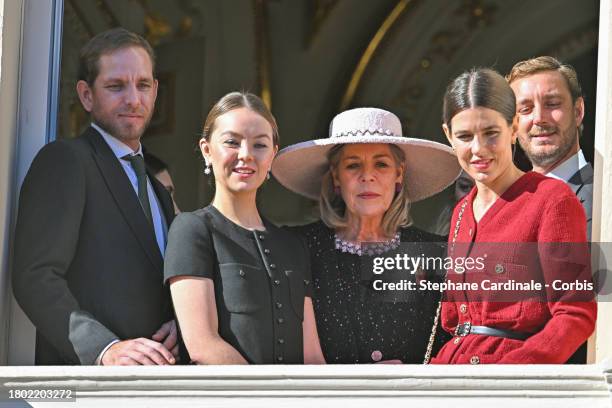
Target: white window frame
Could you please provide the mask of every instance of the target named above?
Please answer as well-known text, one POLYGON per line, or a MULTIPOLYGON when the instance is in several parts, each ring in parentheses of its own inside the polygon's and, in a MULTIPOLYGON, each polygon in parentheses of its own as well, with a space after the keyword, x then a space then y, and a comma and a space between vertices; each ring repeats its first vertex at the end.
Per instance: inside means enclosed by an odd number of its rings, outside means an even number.
MULTIPOLYGON (((6 175, 13 183, 12 194, 6 197, 10 207, 10 232, 2 238, 5 243, 8 234, 9 249, 16 214, 18 191, 36 153, 48 142, 55 139, 57 128, 58 95, 59 91, 63 10, 63 0, 9 0, 5 5, 12 3, 11 15, 5 15, 3 20, 7 23, 13 19, 21 23, 21 37, 19 41, 18 100, 16 112, 16 131, 17 135, 13 175, 6 175)), ((10 365, 18 364, 23 365, 33 364, 34 358, 35 330, 16 303, 9 286, 10 265, 6 260, 6 253, 2 263, 2 280, 4 284, 0 293, 3 299, 9 299, 8 310, 0 311, 0 316, 5 322, 8 315, 8 342, 5 338, 0 345, 0 358, 10 365)))
MULTIPOLYGON (((4 198, 0 198, 0 324, 0 364, 19 365, 33 364, 35 335, 33 327, 15 302, 9 286, 9 258, 11 237, 16 213, 18 192, 27 171, 36 153, 47 143, 56 137, 57 123, 63 13, 64 0, 7 0, 4 5, 5 32, 15 32, 16 27, 22 35, 13 46, 3 50, 2 60, 3 64, 0 103, 0 120, 10 115, 10 109, 6 109, 6 103, 15 103, 12 94, 3 91, 12 87, 18 90, 18 104, 14 109, 15 119, 0 121, 0 130, 10 136, 0 138, 0 162, 5 158, 11 171, 0 172, 0 194, 5 193, 4 198), (16 74, 9 67, 7 55, 11 58, 18 58, 16 74), (7 321, 9 330, 4 329, 7 321), (11 30, 7 29, 10 21, 11 30)), ((612 86, 612 68, 610 58, 612 0, 601 0, 600 9, 595 147, 595 174, 593 222, 593 240, 612 242, 612 217, 602 209, 612 208, 612 142, 609 135, 612 128, 612 86)), ((612 356, 612 303, 601 303, 599 313, 593 358, 596 362, 612 356)), ((8 41, 6 34, 3 41, 8 41)))

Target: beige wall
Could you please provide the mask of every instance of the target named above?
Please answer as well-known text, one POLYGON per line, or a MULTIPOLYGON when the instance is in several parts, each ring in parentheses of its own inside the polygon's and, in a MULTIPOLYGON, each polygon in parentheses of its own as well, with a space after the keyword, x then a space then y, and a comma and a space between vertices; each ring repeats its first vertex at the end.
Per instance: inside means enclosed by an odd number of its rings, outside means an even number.
MULTIPOLYGON (((0 90, 2 87, 2 61, 3 32, 4 0, 0 0, 0 90)), ((9 331, 6 328, 4 314, 4 306, 8 302, 0 302, 0 333, 5 333, 9 331)), ((2 274, 2 269, 0 266, 0 299, 6 299, 5 291, 1 291, 3 285, 2 274)), ((2 237, 6 236, 6 228, 2 228, 2 237)), ((5 362, 5 360, 0 351, 0 362, 5 362)), ((0 206, 5 206, 6 198, 0 202, 0 206)), ((4 226, 6 219, 0 219, 0 223, 4 226)), ((4 265, 3 254, 0 254, 0 259, 4 265)), ((1 343, 8 341, 4 338, 0 338, 1 343)), ((2 247, 4 247, 3 243, 4 239, 0 237, 0 243, 2 243, 2 247)), ((0 350, 7 348, 0 345, 0 346, 0 350)), ((6 197, 6 195, 2 196, 6 197)))
MULTIPOLYGON (((598 47, 598 66, 595 137, 595 143, 593 215, 593 232, 592 241, 597 242, 608 243, 612 242, 612 217, 609 210, 612 206, 612 83, 612 56, 610 48, 612 41, 612 2, 608 0, 602 0, 600 4, 600 25, 598 47)), ((591 347, 591 361, 601 362, 607 359, 612 359, 612 296, 608 295, 600 298, 595 339, 595 348, 591 347)), ((612 276, 608 276, 605 286, 607 292, 612 294, 612 276)), ((609 261, 605 267, 609 272, 612 266, 609 261)))
MULTIPOLYGON (((0 60, 1 62, 2 52, 2 34, 3 25, 4 5, 4 0, 0 0, 0 60)), ((0 65, 0 83, 1 81, 1 63, 0 65)))

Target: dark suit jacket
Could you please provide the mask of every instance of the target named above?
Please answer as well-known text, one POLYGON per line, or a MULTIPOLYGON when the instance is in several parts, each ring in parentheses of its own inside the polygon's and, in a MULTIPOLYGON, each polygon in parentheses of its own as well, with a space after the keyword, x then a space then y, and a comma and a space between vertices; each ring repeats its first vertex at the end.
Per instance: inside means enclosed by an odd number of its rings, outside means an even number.
MULTIPOLYGON (((593 179, 593 168, 589 162, 588 164, 577 172, 568 180, 567 184, 574 192, 584 208, 587 222, 587 240, 591 241, 592 213, 593 179)), ((567 362, 569 364, 585 364, 587 355, 587 343, 585 342, 574 354, 567 362)))
MULTIPOLYGON (((120 163, 99 133, 90 127, 77 139, 55 141, 43 147, 34 160, 21 188, 14 249, 13 288, 16 299, 37 329, 36 364, 92 364, 105 346, 115 338, 124 339, 150 336, 165 322, 172 318, 169 292, 163 284, 163 259, 155 239, 153 228, 146 218, 131 184, 120 163)), ((149 178, 159 199, 168 226, 174 217, 170 195, 150 173, 149 178)))
POLYGON ((577 172, 569 179, 568 184, 576 194, 584 208, 586 214, 587 224, 587 239, 591 241, 592 211, 593 181, 593 168, 589 162, 588 164, 577 172))

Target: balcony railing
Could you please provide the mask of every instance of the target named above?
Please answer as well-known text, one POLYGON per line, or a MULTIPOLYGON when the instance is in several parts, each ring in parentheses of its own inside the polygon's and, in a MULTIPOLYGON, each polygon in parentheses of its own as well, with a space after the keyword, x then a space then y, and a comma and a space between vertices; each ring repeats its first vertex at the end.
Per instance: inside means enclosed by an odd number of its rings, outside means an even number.
MULTIPOLYGON (((0 407, 4 407, 12 390, 15 397, 15 390, 71 390, 75 399, 71 407, 139 407, 211 406, 220 407, 328 406, 353 408, 363 406, 441 407, 475 407, 479 406, 524 408, 567 407, 611 408, 612 361, 600 364, 577 366, 565 365, 459 366, 380 365, 337 366, 186 366, 164 367, 0 367, 0 407)), ((30 405, 45 407, 51 399, 43 401, 29 401, 30 405)))

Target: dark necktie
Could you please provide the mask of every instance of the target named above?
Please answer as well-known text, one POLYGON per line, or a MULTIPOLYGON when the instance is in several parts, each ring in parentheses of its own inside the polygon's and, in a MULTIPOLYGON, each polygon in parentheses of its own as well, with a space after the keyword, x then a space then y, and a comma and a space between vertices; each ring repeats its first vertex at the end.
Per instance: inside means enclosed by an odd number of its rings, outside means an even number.
POLYGON ((138 197, 141 205, 148 220, 152 223, 152 216, 148 194, 147 189, 146 169, 143 156, 139 154, 135 155, 128 155, 123 158, 130 161, 131 165, 134 170, 137 177, 138 189, 138 197))

